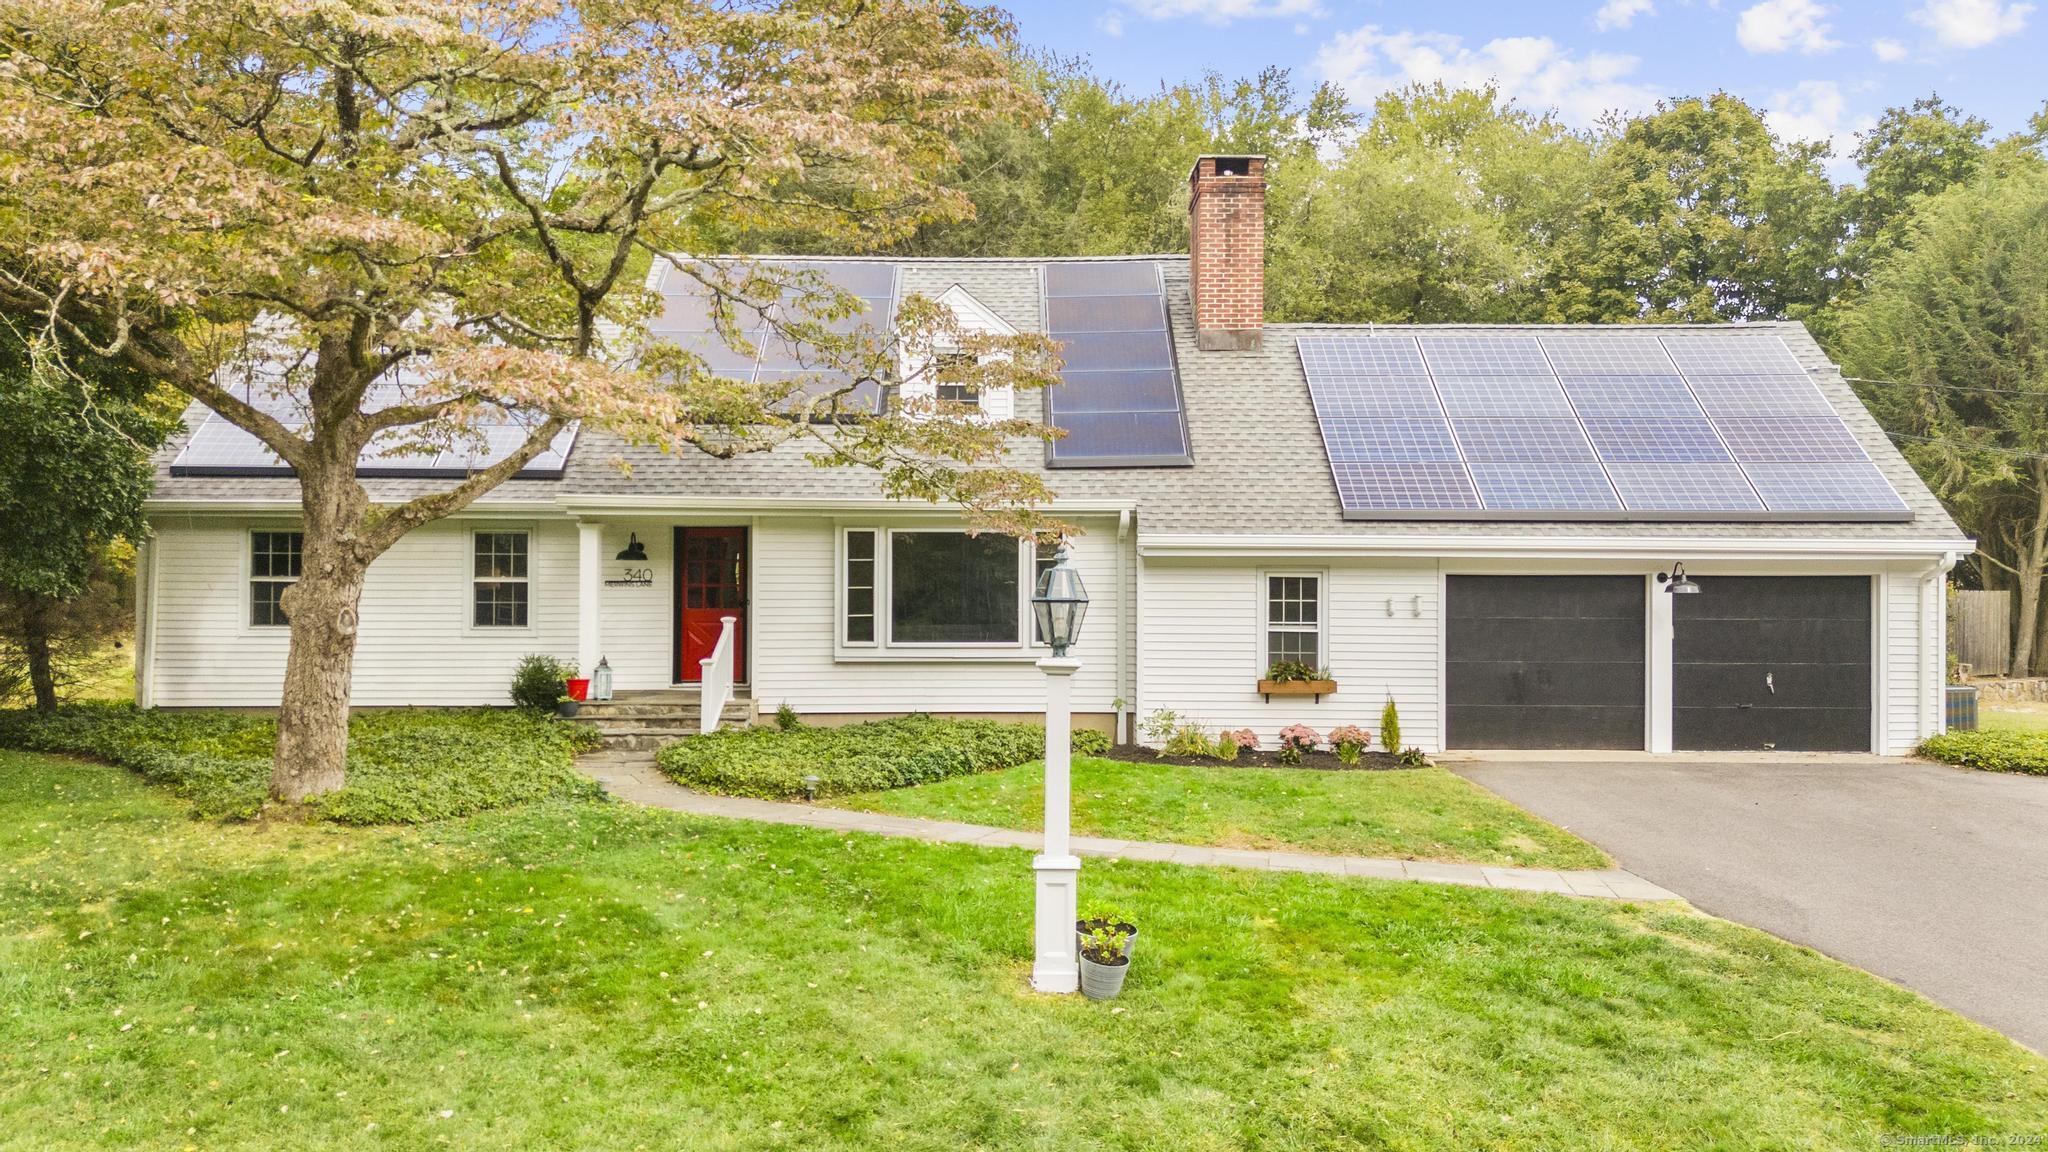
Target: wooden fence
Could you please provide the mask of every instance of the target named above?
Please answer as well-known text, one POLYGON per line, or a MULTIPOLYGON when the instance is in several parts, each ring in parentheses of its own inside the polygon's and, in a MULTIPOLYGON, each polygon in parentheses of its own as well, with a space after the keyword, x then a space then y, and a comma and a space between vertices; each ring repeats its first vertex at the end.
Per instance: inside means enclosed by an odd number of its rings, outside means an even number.
POLYGON ((1952 595, 1951 639, 1958 663, 1970 665, 1974 675, 2008 675, 2011 671, 2011 592, 2006 590, 1986 591, 1957 590, 1952 595))

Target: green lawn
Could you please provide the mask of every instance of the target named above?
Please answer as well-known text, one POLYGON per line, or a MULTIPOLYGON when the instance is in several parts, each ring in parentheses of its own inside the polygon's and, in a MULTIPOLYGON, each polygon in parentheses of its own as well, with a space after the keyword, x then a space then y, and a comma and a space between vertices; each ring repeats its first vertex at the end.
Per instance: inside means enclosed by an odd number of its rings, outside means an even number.
MULTIPOLYGON (((1073 825, 1076 834, 1245 848, 1287 848, 1324 853, 1573 869, 1607 867, 1609 862, 1599 849, 1440 768, 1374 772, 1332 772, 1301 769, 1141 764, 1085 757, 1074 760, 1073 825)), ((831 804, 865 810, 1034 830, 1042 826, 1043 769, 1036 763, 1013 769, 961 777, 912 788, 839 797, 831 804)))
POLYGON ((1980 730, 2029 733, 2048 732, 2048 704, 2014 704, 1997 707, 1981 707, 1978 716, 1980 730))
POLYGON ((1025 992, 1030 889, 1025 853, 690 818, 620 805, 559 802, 406 830, 201 822, 118 768, 0 752, 0 1148, 644 1148, 1135 1149, 1875 1147, 1880 1134, 2037 1133, 2048 1113, 2048 1063, 1918 998, 1811 952, 1683 909, 1417 884, 1091 861, 1083 885, 1136 911, 1146 933, 1126 994, 1112 1006, 1025 992))

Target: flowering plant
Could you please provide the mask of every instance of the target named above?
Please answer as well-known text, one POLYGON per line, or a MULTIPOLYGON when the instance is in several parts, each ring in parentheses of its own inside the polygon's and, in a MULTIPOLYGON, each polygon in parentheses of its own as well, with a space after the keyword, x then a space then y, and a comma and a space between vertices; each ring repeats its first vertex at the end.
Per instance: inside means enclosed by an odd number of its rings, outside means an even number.
POLYGON ((1251 728, 1242 728, 1237 730, 1223 730, 1217 738, 1217 755, 1224 760, 1235 760, 1241 751, 1252 750, 1258 748, 1258 737, 1251 728))
POLYGON ((1328 735, 1328 739, 1340 760, 1347 765, 1357 763, 1362 752, 1371 743, 1371 733, 1355 725, 1343 725, 1332 730, 1328 735))
POLYGON ((1323 742, 1323 737, 1313 729, 1301 724, 1294 724, 1282 729, 1279 735, 1281 744, 1280 757, 1283 762, 1289 764, 1300 764, 1302 752, 1312 751, 1323 742))

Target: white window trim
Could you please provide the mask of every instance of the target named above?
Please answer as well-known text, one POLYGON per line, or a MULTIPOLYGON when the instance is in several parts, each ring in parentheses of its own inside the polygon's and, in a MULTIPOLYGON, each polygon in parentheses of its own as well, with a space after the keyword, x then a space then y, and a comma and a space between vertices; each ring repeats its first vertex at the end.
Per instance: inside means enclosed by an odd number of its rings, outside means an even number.
POLYGON ((978 642, 893 642, 893 537, 902 533, 967 532, 966 527, 950 524, 879 523, 868 521, 848 521, 836 523, 832 637, 835 662, 965 662, 996 663, 1037 661, 1044 648, 1032 642, 1031 605, 1032 551, 1025 541, 1018 541, 1018 636, 1013 640, 978 642), (873 531, 877 538, 876 591, 876 640, 872 643, 848 643, 845 637, 846 582, 845 543, 848 533, 856 531, 873 531))
POLYGON ((1285 625, 1276 630, 1270 618, 1270 579, 1275 578, 1310 578, 1316 580, 1316 623, 1313 630, 1317 638, 1316 670, 1332 667, 1329 643, 1329 574, 1327 569, 1262 569, 1258 571, 1256 605, 1260 658, 1258 673, 1262 678, 1274 662, 1270 649, 1270 633, 1275 630, 1290 631, 1309 631, 1298 626, 1285 625))
MULTIPOLYGON (((1028 646, 1032 649, 1050 651, 1050 644, 1039 637, 1036 624, 1036 615, 1032 605, 1032 598, 1035 593, 1041 557, 1038 544, 1034 538, 1027 549, 1025 604, 1026 613, 1025 628, 1028 646)), ((1056 559, 1057 549, 1053 555, 1042 558, 1049 561, 1056 559)))
MULTIPOLYGON (((1010 337, 1018 334, 1017 329, 959 285, 954 283, 935 301, 950 310, 961 328, 977 334, 1010 337)), ((897 393, 904 399, 936 400, 936 386, 929 373, 932 356, 961 350, 950 341, 933 342, 929 355, 907 347, 902 353, 898 369, 903 382, 897 393)), ((982 389, 977 402, 980 419, 991 420, 1009 419, 1015 415, 1014 388, 998 387, 982 389)))
POLYGON ((478 524, 465 530, 462 560, 464 577, 461 607, 464 633, 483 636, 524 635, 534 633, 538 604, 535 591, 539 583, 535 573, 538 563, 537 541, 539 535, 532 525, 523 523, 499 523, 495 524, 478 524), (490 578, 489 582, 523 582, 527 589, 526 623, 522 625, 480 625, 475 620, 475 594, 477 584, 486 580, 475 574, 477 537, 482 534, 503 534, 518 533, 526 536, 528 568, 525 578, 490 578))
POLYGON ((835 590, 835 636, 840 648, 870 650, 881 648, 884 620, 884 533, 880 528, 869 526, 843 526, 838 529, 835 590), (849 619, 849 566, 852 561, 848 541, 853 534, 866 534, 873 539, 871 586, 871 618, 874 626, 871 639, 863 641, 851 640, 847 634, 849 619))
POLYGON ((288 532, 301 534, 301 552, 303 572, 303 525, 295 523, 254 523, 246 526, 242 534, 240 563, 240 578, 239 630, 243 635, 260 636, 289 636, 290 624, 274 625, 258 625, 253 620, 253 585, 259 578, 253 572, 254 535, 260 532, 267 533, 288 532))

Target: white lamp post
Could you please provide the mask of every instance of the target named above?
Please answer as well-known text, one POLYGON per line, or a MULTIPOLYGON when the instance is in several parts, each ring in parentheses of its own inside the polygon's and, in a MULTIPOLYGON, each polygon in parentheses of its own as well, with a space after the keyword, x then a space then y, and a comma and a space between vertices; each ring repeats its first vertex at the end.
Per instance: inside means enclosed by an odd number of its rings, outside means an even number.
POLYGON ((1045 775, 1044 850, 1033 862, 1036 884, 1035 919, 1035 956, 1031 979, 1035 991, 1070 994, 1078 989, 1079 971, 1076 941, 1079 859, 1071 854, 1069 839, 1070 814, 1071 698, 1072 677, 1082 664, 1066 652, 1077 639, 1089 600, 1066 543, 1062 540, 1055 565, 1040 575, 1032 600, 1038 634, 1052 647, 1052 655, 1037 662, 1047 677, 1045 775))

